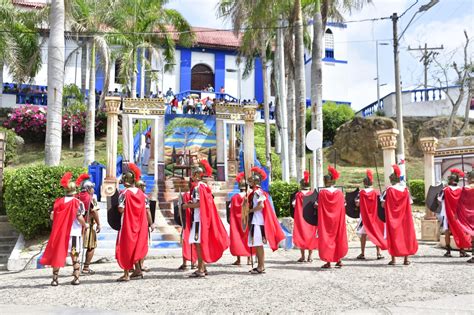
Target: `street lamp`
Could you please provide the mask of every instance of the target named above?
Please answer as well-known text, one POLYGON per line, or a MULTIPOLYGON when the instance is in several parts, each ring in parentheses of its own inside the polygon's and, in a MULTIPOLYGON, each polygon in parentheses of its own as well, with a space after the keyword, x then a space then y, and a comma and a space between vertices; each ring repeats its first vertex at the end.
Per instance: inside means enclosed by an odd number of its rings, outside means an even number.
POLYGON ((377 109, 380 110, 380 89, 379 72, 379 56, 378 49, 379 45, 382 46, 387 46, 390 44, 385 42, 380 42, 380 44, 378 40, 376 42, 376 78, 375 78, 377 82, 377 109))
POLYGON ((405 179, 405 165, 404 142, 404 128, 403 123, 402 98, 400 76, 399 53, 399 41, 402 37, 418 13, 425 12, 439 2, 439 0, 431 0, 428 4, 421 6, 417 12, 413 16, 403 31, 402 31, 400 36, 398 36, 398 21, 411 7, 409 8, 399 16, 394 12, 391 17, 393 25, 393 39, 394 61, 395 87, 395 94, 397 126, 399 132, 397 140, 397 160, 400 165, 400 167, 404 181, 405 179))
POLYGON ((241 71, 240 66, 236 69, 226 69, 226 72, 233 73, 237 73, 238 77, 238 103, 241 104, 241 71))

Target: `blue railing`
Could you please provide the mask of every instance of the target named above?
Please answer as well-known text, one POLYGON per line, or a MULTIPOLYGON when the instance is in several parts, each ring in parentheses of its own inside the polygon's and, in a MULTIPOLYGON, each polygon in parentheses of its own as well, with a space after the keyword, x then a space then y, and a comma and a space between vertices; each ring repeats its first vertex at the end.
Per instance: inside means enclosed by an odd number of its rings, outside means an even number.
POLYGON ((227 93, 214 92, 210 92, 198 90, 187 90, 176 94, 175 95, 179 101, 181 101, 188 96, 192 94, 198 95, 200 99, 202 94, 203 93, 214 94, 216 99, 222 99, 231 102, 238 102, 238 98, 235 97, 227 93))

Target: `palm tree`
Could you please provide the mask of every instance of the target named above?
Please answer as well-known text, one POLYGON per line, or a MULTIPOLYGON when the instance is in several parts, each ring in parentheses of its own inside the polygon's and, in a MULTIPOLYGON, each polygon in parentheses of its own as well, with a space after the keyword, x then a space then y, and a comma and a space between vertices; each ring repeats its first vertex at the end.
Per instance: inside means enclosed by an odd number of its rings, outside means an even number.
POLYGON ((65 26, 65 13, 64 0, 52 0, 49 17, 50 33, 48 47, 48 98, 47 121, 45 145, 45 164, 49 166, 54 166, 59 165, 61 156, 62 132, 62 97, 64 82, 64 64, 65 58, 64 54, 65 46, 64 32, 65 26))
MULTIPOLYGON (((165 70, 169 70, 174 61, 174 53, 176 40, 181 45, 186 47, 192 44, 194 37, 189 24, 179 12, 173 9, 169 9, 164 7, 168 2, 167 0, 117 0, 116 8, 112 13, 112 25, 115 31, 114 34, 109 34, 108 36, 111 42, 119 46, 118 50, 115 54, 120 61, 120 65, 119 76, 122 80, 124 84, 131 82, 129 89, 132 98, 136 98, 137 74, 137 58, 140 52, 141 65, 144 64, 146 69, 150 69, 150 61, 145 56, 144 49, 153 55, 163 55, 166 65, 165 70), (159 49, 163 49, 161 53, 159 49)), ((142 77, 146 74, 142 72, 142 77)))
MULTIPOLYGON (((96 77, 96 62, 98 55, 96 50, 100 50, 100 56, 103 61, 104 72, 106 77, 104 87, 101 98, 105 97, 105 93, 108 89, 110 74, 110 54, 109 47, 104 34, 110 24, 109 13, 111 10, 112 3, 108 1, 84 0, 72 0, 71 6, 68 10, 72 30, 80 34, 85 34, 85 39, 82 40, 83 45, 90 47, 89 85, 89 89, 84 146, 84 166, 90 165, 95 159, 95 123, 96 97, 95 93, 96 77)), ((80 45, 76 50, 83 49, 80 45)), ((76 53, 72 52, 70 56, 76 53)))
POLYGON ((0 33, 0 105, 1 103, 1 96, 3 92, 3 72, 6 65, 15 82, 20 83, 28 82, 37 74, 41 67, 41 55, 39 34, 36 27, 45 11, 43 10, 33 13, 28 13, 19 10, 14 6, 10 0, 0 0, 0 28, 4 31, 0 33))
POLYGON ((270 87, 270 82, 268 74, 268 63, 270 55, 272 40, 275 35, 275 30, 271 26, 276 26, 278 13, 278 3, 270 0, 241 0, 237 1, 231 0, 221 0, 218 5, 218 15, 225 17, 232 21, 234 32, 237 36, 241 36, 241 30, 245 29, 242 34, 240 56, 245 56, 246 64, 244 75, 248 74, 253 67, 255 57, 260 57, 262 66, 263 94, 263 101, 266 145, 265 149, 266 157, 266 165, 271 175, 271 137, 269 117, 270 87))
MULTIPOLYGON (((312 54, 311 77, 311 101, 312 105, 311 112, 311 125, 313 129, 316 129, 323 133, 322 101, 322 66, 323 38, 324 32, 328 18, 338 21, 343 21, 344 19, 341 11, 346 11, 350 13, 354 10, 359 10, 367 3, 371 3, 371 0, 305 0, 304 4, 313 12, 313 31, 312 54)), ((317 157, 317 170, 316 170, 318 185, 323 186, 323 179, 321 175, 323 172, 323 158, 322 149, 316 151, 317 157)))

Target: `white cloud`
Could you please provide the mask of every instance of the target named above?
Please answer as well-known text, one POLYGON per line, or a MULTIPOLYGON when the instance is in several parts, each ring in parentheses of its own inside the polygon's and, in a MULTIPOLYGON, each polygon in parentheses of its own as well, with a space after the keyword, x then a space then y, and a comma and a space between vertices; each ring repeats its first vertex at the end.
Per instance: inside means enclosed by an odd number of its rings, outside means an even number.
POLYGON ((218 19, 216 15, 216 6, 219 1, 217 0, 172 0, 167 6, 167 7, 175 9, 179 11, 187 20, 192 26, 215 28, 220 29, 229 27, 223 19, 218 19))

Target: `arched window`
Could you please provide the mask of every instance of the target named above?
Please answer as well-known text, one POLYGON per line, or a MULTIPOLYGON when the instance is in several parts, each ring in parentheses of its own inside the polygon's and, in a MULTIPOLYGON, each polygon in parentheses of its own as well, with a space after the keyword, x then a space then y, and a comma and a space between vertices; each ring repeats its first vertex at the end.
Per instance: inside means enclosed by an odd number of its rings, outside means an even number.
POLYGON ((325 38, 325 58, 334 59, 334 39, 333 32, 328 28, 325 33, 324 40, 325 38))
POLYGON ((194 66, 191 71, 191 89, 194 90, 203 90, 209 86, 209 85, 214 86, 214 81, 215 79, 214 74, 212 70, 208 65, 204 64, 201 63, 194 66))

